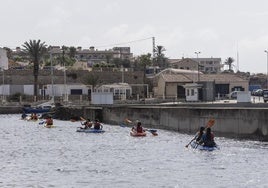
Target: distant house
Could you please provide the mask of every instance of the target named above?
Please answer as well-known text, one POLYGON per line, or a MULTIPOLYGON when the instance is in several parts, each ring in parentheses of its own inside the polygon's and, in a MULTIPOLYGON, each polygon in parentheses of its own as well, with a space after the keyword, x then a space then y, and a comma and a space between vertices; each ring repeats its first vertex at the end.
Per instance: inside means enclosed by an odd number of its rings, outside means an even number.
POLYGON ((202 72, 207 74, 212 73, 220 73, 222 68, 223 68, 223 64, 221 64, 221 58, 183 58, 179 60, 170 60, 170 63, 173 68, 183 69, 190 70, 198 70, 202 72))
POLYGON ((185 85, 192 83, 197 83, 199 88, 199 100, 203 100, 208 101, 213 100, 219 96, 224 96, 231 92, 235 90, 242 91, 248 91, 249 87, 249 81, 238 76, 234 74, 203 74, 196 71, 185 70, 181 69, 169 69, 162 72, 155 76, 156 84, 154 88, 154 96, 158 98, 169 98, 186 99, 185 90, 185 85), (195 78, 199 77, 199 81, 195 78))
POLYGON ((132 88, 129 84, 125 83, 115 83, 113 84, 101 85, 100 87, 96 88, 96 92, 104 92, 113 93, 114 99, 118 99, 123 100, 129 99, 132 95, 132 88))
POLYGON ((83 49, 79 48, 76 53, 75 58, 79 61, 85 61, 89 62, 89 65, 92 65, 96 63, 103 63, 101 62, 110 63, 108 62, 115 58, 122 59, 130 59, 134 56, 133 55, 130 51, 130 47, 114 47, 113 49, 105 50, 98 50, 93 47, 88 48, 90 49, 83 49))

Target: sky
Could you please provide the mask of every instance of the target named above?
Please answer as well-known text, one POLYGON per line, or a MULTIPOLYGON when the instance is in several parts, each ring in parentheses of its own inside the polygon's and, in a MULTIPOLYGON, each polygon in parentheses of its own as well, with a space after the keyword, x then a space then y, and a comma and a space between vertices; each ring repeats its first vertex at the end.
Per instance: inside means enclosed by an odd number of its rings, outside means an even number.
POLYGON ((267 73, 268 59, 268 54, 264 52, 268 47, 268 0, 167 0, 163 1, 157 0, 39 0, 9 0, 7 1, 1 1, 0 11, 0 15, 2 23, 0 29, 0 47, 7 47, 14 49, 17 47, 22 47, 23 43, 30 40, 40 40, 48 45, 55 46, 72 46, 86 48, 93 46, 99 50, 111 49, 112 47, 119 46, 130 47, 135 57, 143 54, 152 53, 152 37, 155 37, 155 46, 165 46, 165 56, 171 59, 179 59, 183 57, 196 58, 195 52, 201 52, 197 57, 204 58, 214 57, 221 58, 223 63, 229 56, 234 59, 234 70, 253 73, 267 73))

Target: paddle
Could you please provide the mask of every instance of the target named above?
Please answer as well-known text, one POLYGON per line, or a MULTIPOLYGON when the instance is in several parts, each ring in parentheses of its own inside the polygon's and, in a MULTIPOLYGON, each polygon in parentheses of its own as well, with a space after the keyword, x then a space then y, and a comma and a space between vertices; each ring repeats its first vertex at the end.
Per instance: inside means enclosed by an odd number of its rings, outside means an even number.
MULTIPOLYGON (((206 125, 205 129, 210 128, 215 124, 215 119, 210 119, 207 123, 207 127, 206 125)), ((187 147, 196 139, 198 135, 194 135, 196 136, 184 147, 187 147)), ((198 145, 197 144, 197 146, 198 146, 198 145)))
MULTIPOLYGON (((147 131, 151 133, 152 135, 157 136, 158 134, 156 129, 144 129, 142 130, 147 131)), ((127 118, 125 120, 126 123, 133 124, 133 122, 127 118)), ((120 126, 121 126, 121 125, 120 124, 120 126)))
POLYGON ((45 123, 47 121, 43 120, 39 122, 39 125, 41 125, 45 123))

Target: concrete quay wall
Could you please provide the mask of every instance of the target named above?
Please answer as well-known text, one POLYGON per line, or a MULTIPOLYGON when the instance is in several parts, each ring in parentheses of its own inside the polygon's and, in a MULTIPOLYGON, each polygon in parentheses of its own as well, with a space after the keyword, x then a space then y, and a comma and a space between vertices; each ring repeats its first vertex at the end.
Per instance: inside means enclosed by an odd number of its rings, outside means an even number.
POLYGON ((144 127, 149 127, 172 130, 180 132, 193 134, 198 130, 200 126, 204 126, 210 118, 214 118, 216 121, 212 129, 216 136, 221 136, 233 138, 240 138, 257 140, 268 141, 268 108, 256 108, 234 107, 184 107, 138 106, 124 106, 120 107, 103 107, 102 114, 103 122, 111 124, 120 124, 127 118, 133 121, 137 120, 137 119, 141 121, 144 127))

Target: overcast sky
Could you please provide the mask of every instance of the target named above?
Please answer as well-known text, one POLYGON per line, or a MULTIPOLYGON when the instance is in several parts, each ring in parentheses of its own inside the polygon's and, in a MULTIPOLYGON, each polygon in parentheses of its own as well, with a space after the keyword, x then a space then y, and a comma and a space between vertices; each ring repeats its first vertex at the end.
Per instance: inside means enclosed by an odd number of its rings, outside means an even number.
POLYGON ((7 47, 14 48, 21 45, 26 41, 35 39, 39 39, 49 45, 81 46, 86 49, 93 45, 100 50, 108 49, 117 46, 129 46, 134 55, 139 55, 148 53, 152 53, 152 37, 155 37, 155 43, 166 48, 165 55, 169 58, 178 59, 184 57, 196 57, 195 51, 200 51, 199 57, 220 57, 224 63, 226 58, 231 57, 235 58, 235 63, 236 69, 238 64, 239 70, 254 73, 267 73, 267 54, 263 51, 268 48, 268 0, 167 0, 163 1, 157 0, 6 0, 1 2, 0 10, 1 24, 0 31, 1 35, 0 40, 0 47, 7 47))

